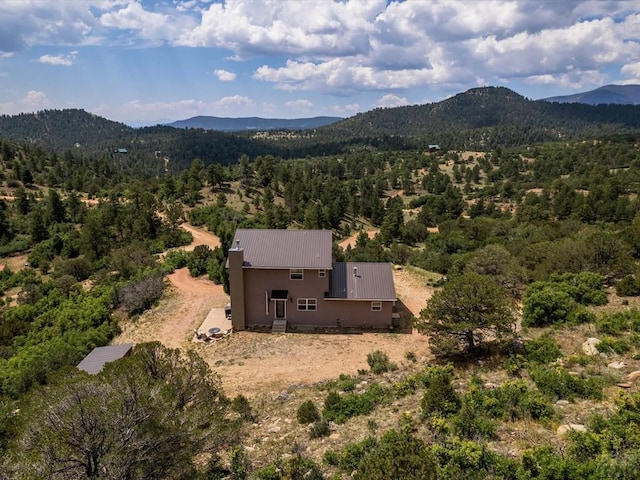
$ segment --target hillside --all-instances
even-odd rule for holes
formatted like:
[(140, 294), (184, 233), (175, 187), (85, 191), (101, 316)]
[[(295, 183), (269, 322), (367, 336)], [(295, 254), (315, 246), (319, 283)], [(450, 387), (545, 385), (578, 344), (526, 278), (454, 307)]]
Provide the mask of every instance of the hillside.
[(541, 100), (549, 102), (566, 103), (582, 103), (591, 105), (608, 104), (621, 104), (636, 105), (640, 104), (640, 85), (607, 85), (590, 91), (564, 96), (549, 97)]
[(322, 129), (327, 135), (359, 137), (393, 136), (408, 137), (428, 143), (435, 143), (450, 148), (489, 149), (498, 146), (512, 146), (553, 141), (562, 138), (581, 138), (633, 131), (640, 129), (640, 107), (625, 105), (608, 105), (594, 106), (578, 104), (557, 104), (530, 100), (504, 87), (484, 87), (472, 89), (441, 102), (423, 105), (378, 109), (352, 117)]
[[(23, 144), (32, 144), (59, 153), (75, 149), (80, 154), (104, 159), (148, 175), (159, 175), (166, 167), (174, 173), (186, 168), (196, 157), (202, 159), (206, 165), (213, 163), (226, 165), (236, 163), (244, 154), (254, 160), (257, 156), (271, 155), (286, 159), (310, 156), (340, 154), (354, 149), (367, 148), (405, 150), (426, 147), (430, 144), (438, 144), (444, 149), (488, 151), (492, 149), (544, 143), (550, 141), (606, 137), (615, 134), (638, 132), (640, 128), (640, 105), (590, 105), (574, 103), (566, 104), (530, 100), (505, 87), (485, 87), (473, 89), (438, 103), (371, 110), (320, 128), (290, 131), (275, 130), (232, 132), (210, 130), (213, 120), (201, 118), (203, 128), (175, 128), (164, 126), (134, 128), (93, 115), (82, 110), (52, 110), (35, 113), (0, 117), (0, 138)], [(225, 119), (247, 127), (254, 119)], [(257, 123), (255, 129), (268, 125)], [(119, 150), (126, 155), (113, 154)]]
[(198, 116), (187, 119), (176, 121), (166, 125), (176, 128), (195, 128), (207, 130), (215, 130), (227, 132), (257, 131), (276, 130), (297, 130), (312, 129), (328, 125), (343, 119), (340, 117), (326, 117), (326, 116), (307, 118), (283, 119), (253, 117), (237, 118), (206, 116)]

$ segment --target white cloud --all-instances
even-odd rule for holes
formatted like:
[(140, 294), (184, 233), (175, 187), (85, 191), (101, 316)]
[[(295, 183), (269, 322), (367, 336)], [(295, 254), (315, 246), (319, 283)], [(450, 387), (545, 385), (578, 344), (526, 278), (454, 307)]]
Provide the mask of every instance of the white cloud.
[(239, 95), (235, 95), (233, 96), (227, 96), (222, 98), (215, 102), (215, 105), (219, 107), (224, 109), (236, 107), (243, 107), (252, 106), (256, 103), (248, 97)]
[(0, 114), (12, 115), (25, 112), (33, 112), (49, 108), (51, 107), (51, 103), (44, 92), (40, 91), (32, 90), (27, 92), (25, 97), (15, 102), (0, 103)]
[(235, 80), (236, 76), (235, 72), (231, 72), (221, 69), (217, 69), (213, 71), (216, 76), (217, 76), (220, 81), (222, 81), (226, 82)]
[(179, 41), (181, 45), (220, 47), (231, 49), (239, 59), (261, 55), (276, 55), (283, 54), (313, 56), (334, 56), (351, 55), (369, 51), (369, 37), (375, 17), (383, 10), (386, 4), (384, 0), (353, 0), (344, 2), (309, 0), (301, 2), (288, 1), (258, 0), (247, 2), (240, 0), (227, 0), (224, 4), (214, 3), (203, 13), (198, 27), (184, 34)]
[(296, 99), (298, 100), (293, 100), (285, 102), (285, 107), (290, 110), (300, 112), (309, 112), (314, 106), (312, 102), (306, 99)]
[(640, 83), (640, 62), (633, 63), (627, 64), (621, 67), (621, 72), (626, 78), (625, 83)]
[(14, 0), (0, 1), (0, 52), (14, 52), (19, 51), (30, 45), (79, 45), (84, 44), (95, 23), (95, 18), (91, 12), (90, 8), (99, 3), (105, 3), (100, 1), (66, 2), (43, 0), (32, 0), (28, 1)]
[(410, 104), (406, 98), (397, 96), (392, 94), (386, 94), (379, 98), (377, 102), (377, 106), (382, 107), (392, 107), (405, 106)]
[(73, 51), (66, 55), (61, 54), (59, 55), (43, 55), (37, 60), (41, 63), (54, 65), (65, 66), (72, 66), (75, 62), (77, 55), (78, 51)]

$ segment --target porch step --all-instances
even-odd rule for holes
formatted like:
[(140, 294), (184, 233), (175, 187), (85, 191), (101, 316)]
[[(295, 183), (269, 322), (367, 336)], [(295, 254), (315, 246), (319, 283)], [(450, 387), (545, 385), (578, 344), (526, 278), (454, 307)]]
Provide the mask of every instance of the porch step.
[(275, 319), (273, 322), (271, 332), (274, 333), (286, 333), (287, 323), (286, 319)]

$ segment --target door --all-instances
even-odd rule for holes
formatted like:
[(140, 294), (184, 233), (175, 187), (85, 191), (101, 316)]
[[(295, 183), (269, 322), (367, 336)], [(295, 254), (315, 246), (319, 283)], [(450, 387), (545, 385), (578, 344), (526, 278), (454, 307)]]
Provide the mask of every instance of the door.
[(275, 319), (286, 319), (286, 300), (275, 300)]

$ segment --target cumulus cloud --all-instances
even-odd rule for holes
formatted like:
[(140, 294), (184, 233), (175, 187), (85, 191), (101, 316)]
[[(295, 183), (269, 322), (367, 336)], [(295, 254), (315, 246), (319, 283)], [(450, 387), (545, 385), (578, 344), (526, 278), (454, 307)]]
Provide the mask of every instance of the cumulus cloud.
[(95, 19), (90, 9), (93, 4), (105, 2), (90, 1), (82, 2), (60, 2), (45, 0), (32, 0), (27, 2), (23, 1), (11, 0), (0, 2), (0, 52), (17, 52), (31, 45), (77, 45), (84, 44), (95, 23)]
[(300, 112), (309, 112), (314, 106), (312, 102), (306, 99), (296, 99), (298, 100), (293, 100), (285, 102), (285, 107), (290, 110)]
[(226, 82), (235, 80), (236, 76), (236, 74), (222, 69), (217, 69), (213, 71), (216, 76), (217, 76), (218, 80)]
[(310, 56), (333, 56), (352, 55), (368, 51), (370, 35), (376, 15), (385, 8), (386, 0), (349, 1), (345, 2), (312, 0), (301, 2), (278, 2), (271, 0), (256, 0), (249, 2), (238, 0), (227, 0), (224, 4), (214, 3), (202, 15), (199, 26), (183, 35), (180, 40), (181, 45), (217, 47), (227, 48), (234, 51), (238, 58), (284, 54)]
[(406, 98), (391, 94), (386, 94), (381, 97), (377, 102), (377, 106), (382, 107), (394, 107), (410, 105)]
[(41, 63), (62, 66), (70, 66), (74, 64), (77, 56), (78, 51), (73, 51), (68, 54), (52, 55), (43, 55), (37, 60)]
[(12, 115), (24, 112), (33, 112), (49, 108), (51, 107), (51, 103), (44, 92), (40, 91), (32, 90), (27, 92), (26, 96), (18, 101), (5, 103), (0, 103), (0, 114)]

